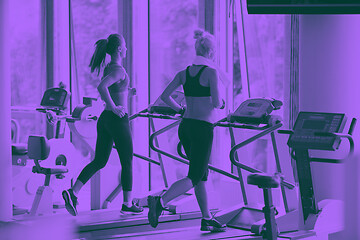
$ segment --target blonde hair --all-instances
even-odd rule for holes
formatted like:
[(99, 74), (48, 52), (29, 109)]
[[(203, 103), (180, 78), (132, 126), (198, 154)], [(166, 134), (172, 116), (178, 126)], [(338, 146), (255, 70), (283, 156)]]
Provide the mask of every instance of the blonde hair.
[(215, 44), (215, 40), (213, 35), (205, 31), (201, 30), (195, 30), (194, 33), (194, 39), (196, 39), (195, 45), (196, 55), (201, 56), (207, 57), (211, 51), (215, 52), (216, 49)]

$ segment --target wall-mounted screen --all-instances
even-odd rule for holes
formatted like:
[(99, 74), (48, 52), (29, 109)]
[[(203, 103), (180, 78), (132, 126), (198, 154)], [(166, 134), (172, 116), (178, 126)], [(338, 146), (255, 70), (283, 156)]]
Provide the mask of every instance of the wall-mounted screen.
[(247, 8), (249, 14), (356, 14), (360, 13), (360, 0), (247, 0)]

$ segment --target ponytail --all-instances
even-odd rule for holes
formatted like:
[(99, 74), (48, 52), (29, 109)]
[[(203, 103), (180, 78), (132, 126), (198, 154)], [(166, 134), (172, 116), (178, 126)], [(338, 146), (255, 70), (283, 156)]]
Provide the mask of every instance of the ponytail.
[(106, 39), (100, 39), (102, 40), (98, 40), (95, 44), (96, 46), (95, 51), (91, 59), (89, 66), (91, 69), (92, 74), (95, 70), (97, 70), (99, 76), (101, 65), (104, 65), (107, 51), (107, 46), (108, 40)]

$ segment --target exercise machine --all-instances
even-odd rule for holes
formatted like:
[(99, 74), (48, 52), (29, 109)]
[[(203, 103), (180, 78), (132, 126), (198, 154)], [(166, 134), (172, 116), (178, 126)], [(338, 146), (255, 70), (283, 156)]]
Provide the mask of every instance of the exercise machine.
[[(158, 164), (160, 167), (164, 184), (164, 188), (151, 191), (149, 194), (155, 196), (161, 195), (168, 189), (168, 182), (165, 168), (162, 156), (163, 155), (183, 163), (188, 164), (188, 161), (179, 157), (164, 151), (159, 148), (158, 136), (177, 126), (180, 122), (181, 118), (181, 114), (178, 113), (165, 104), (159, 97), (156, 101), (147, 108), (132, 116), (128, 119), (132, 120), (139, 117), (148, 118), (149, 120), (152, 133), (150, 137), (150, 148), (154, 150), (157, 154)], [(198, 216), (198, 208), (192, 193), (185, 193), (169, 203), (166, 210), (172, 214), (185, 213), (196, 213)], [(171, 124), (166, 126), (157, 132), (155, 129), (154, 119), (173, 120)], [(179, 104), (185, 106), (185, 98), (183, 93), (179, 91), (175, 91), (172, 95), (172, 98)], [(111, 194), (110, 194), (105, 203), (107, 204), (112, 201), (117, 194), (121, 191), (121, 182)], [(147, 207), (147, 196), (142, 198), (136, 198), (133, 200), (134, 204), (144, 207)], [(135, 153), (134, 156), (138, 156)]]
[(49, 167), (42, 167), (38, 161), (43, 161), (48, 159), (50, 152), (50, 146), (46, 137), (44, 136), (29, 136), (28, 141), (28, 157), (34, 161), (35, 165), (32, 170), (34, 173), (41, 174), (45, 175), (45, 181), (43, 186), (39, 186), (36, 193), (30, 212), (29, 211), (30, 216), (41, 215), (49, 215), (53, 213), (53, 200), (52, 196), (53, 192), (52, 188), (50, 186), (50, 180), (52, 175), (54, 175), (58, 178), (65, 178), (64, 174), (68, 172), (67, 168), (63, 166)]
[[(152, 191), (143, 198), (134, 198), (133, 203), (143, 207), (147, 207), (147, 195), (160, 195), (164, 193), (168, 186), (167, 177), (162, 157), (164, 155), (180, 162), (188, 164), (188, 160), (182, 158), (171, 154), (164, 151), (159, 148), (159, 143), (157, 140), (157, 136), (175, 127), (180, 123), (181, 115), (174, 111), (159, 99), (147, 108), (129, 117), (129, 121), (138, 118), (148, 118), (150, 123), (150, 128), (152, 132), (149, 145), (157, 153), (158, 161), (136, 154), (134, 156), (155, 164), (159, 165), (164, 183), (164, 187)], [(137, 216), (122, 216), (117, 212), (105, 210), (103, 211), (93, 211), (99, 213), (90, 213), (99, 215), (96, 220), (92, 221), (79, 221), (79, 232), (81, 237), (92, 237), (110, 234), (128, 234), (146, 231), (157, 231), (149, 226), (147, 216), (143, 215)], [(201, 214), (195, 202), (195, 198), (191, 193), (186, 193), (169, 203), (167, 210), (170, 214), (164, 214), (159, 218), (160, 223), (157, 229), (167, 229), (194, 226), (195, 222), (197, 225)], [(104, 202), (103, 207), (106, 208), (111, 201), (121, 192), (121, 182)], [(157, 131), (155, 129), (154, 119), (170, 120), (174, 122)], [(184, 105), (184, 95), (180, 92), (175, 92), (172, 96), (178, 103)], [(229, 175), (234, 179), (239, 180), (236, 176), (216, 168), (214, 169)], [(106, 215), (106, 218), (100, 217)]]
[[(58, 141), (63, 141), (63, 136), (60, 123), (56, 123), (49, 113), (52, 112), (59, 115), (65, 114), (67, 104), (69, 97), (69, 93), (62, 87), (57, 88), (52, 88), (45, 91), (40, 104), (42, 106), (36, 109), (39, 112), (46, 114), (48, 122), (57, 125), (55, 138), (47, 141), (47, 144), (53, 146), (49, 152), (50, 156), (47, 156), (46, 161), (39, 165), (38, 166), (39, 160), (46, 160), (44, 159), (35, 159), (33, 168), (29, 162), (29, 150), (32, 156), (36, 156), (34, 151), (41, 150), (40, 148), (28, 150), (28, 144), (24, 143), (18, 143), (19, 140), (20, 126), (16, 120), (12, 119), (12, 138), (14, 143), (12, 145), (12, 156), (13, 174), (18, 174), (21, 180), (16, 182), (14, 188), (23, 203), (30, 202), (34, 199), (30, 210), (22, 209), (24, 210), (18, 211), (21, 209), (14, 208), (14, 215), (19, 215), (25, 213), (29, 213), (31, 216), (49, 214), (50, 212), (49, 207), (51, 204), (51, 208), (62, 208), (62, 204), (52, 202), (53, 198), (50, 189), (50, 178), (54, 178), (51, 182), (56, 182), (55, 186), (63, 184), (65, 175), (62, 173), (53, 173), (54, 169), (58, 169), (66, 165), (68, 160), (67, 155), (71, 149), (66, 147), (72, 143), (59, 145), (57, 150), (54, 144)], [(37, 174), (45, 174), (45, 184), (41, 187), (37, 188), (40, 180)], [(51, 170), (44, 170), (45, 167)], [(63, 146), (63, 149), (58, 148)], [(30, 196), (35, 194), (35, 197)], [(31, 173), (31, 168), (33, 173), (37, 175)], [(17, 179), (19, 177), (15, 175)], [(58, 181), (57, 179), (62, 179)]]
[[(155, 103), (150, 105), (145, 109), (129, 117), (130, 122), (131, 121), (137, 118), (148, 118), (149, 120), (151, 131), (155, 131), (154, 119), (161, 119), (172, 120), (176, 121), (180, 119), (180, 115), (173, 110), (169, 107), (159, 98), (154, 102)], [(163, 180), (164, 184), (164, 189), (158, 190), (154, 190), (149, 194), (154, 195), (159, 195), (163, 194), (168, 187), (168, 182), (164, 165), (162, 157), (159, 153), (157, 156), (159, 161), (141, 155), (134, 152), (134, 157), (136, 157), (149, 162), (157, 165), (160, 167)], [(102, 205), (102, 209), (106, 209), (110, 203), (111, 203), (122, 190), (121, 182), (119, 176), (119, 183), (117, 187), (111, 192)], [(133, 203), (139, 206), (147, 207), (147, 196), (142, 198), (134, 198)], [(184, 95), (180, 92), (176, 92), (171, 96), (180, 104), (184, 104)], [(171, 205), (168, 210), (173, 213), (176, 213), (176, 208)], [(159, 143), (156, 138), (156, 144), (158, 147)]]
[[(264, 219), (264, 214), (262, 208), (253, 204), (249, 204), (242, 171), (243, 170), (254, 174), (263, 172), (255, 168), (248, 166), (240, 161), (237, 152), (240, 148), (242, 148), (264, 136), (270, 134), (277, 169), (277, 173), (281, 175), (282, 171), (278, 154), (276, 140), (274, 132), (282, 126), (281, 118), (275, 115), (271, 115), (272, 111), (280, 109), (282, 102), (274, 99), (257, 98), (255, 99), (249, 99), (245, 101), (232, 113), (214, 124), (217, 127), (224, 127), (229, 128), (232, 146), (230, 153), (230, 159), (232, 164), (236, 167), (243, 199), (243, 204), (221, 211), (216, 215), (216, 219), (222, 223), (227, 224), (228, 227), (251, 230), (252, 225), (256, 222)], [(235, 144), (234, 128), (241, 129), (259, 131), (257, 134), (237, 144)], [(284, 206), (286, 212), (290, 211), (288, 207), (288, 200), (286, 194), (286, 189), (293, 189), (294, 185), (284, 180), (280, 182), (280, 183)]]
[[(289, 134), (290, 136), (287, 143), (291, 150), (291, 156), (295, 163), (296, 174), (299, 187), (299, 207), (297, 211), (292, 212), (280, 217), (276, 220), (279, 227), (290, 222), (294, 222), (298, 223), (297, 229), (286, 229), (285, 231), (291, 230), (295, 232), (285, 233), (281, 228), (279, 236), (291, 239), (298, 239), (316, 235), (314, 228), (317, 223), (327, 225), (329, 220), (338, 222), (332, 223), (333, 228), (341, 228), (343, 224), (338, 215), (333, 219), (323, 219), (321, 215), (331, 216), (338, 206), (335, 201), (327, 200), (317, 201), (314, 190), (311, 168), (311, 163), (314, 162), (336, 164), (342, 163), (352, 155), (354, 151), (354, 142), (351, 136), (356, 124), (356, 118), (352, 119), (348, 132), (346, 134), (342, 133), (347, 119), (345, 114), (335, 113), (311, 112), (300, 112), (297, 118), (294, 126), (292, 130), (279, 130), (279, 134)], [(320, 158), (310, 156), (309, 150), (337, 151), (343, 138), (349, 140), (349, 148), (348, 155), (342, 159)], [(330, 232), (335, 229), (329, 229)], [(318, 222), (321, 218), (321, 223)]]
[[(158, 137), (176, 127), (180, 124), (181, 119), (179, 117), (176, 121), (169, 125), (164, 127), (157, 131), (155, 131), (151, 134), (149, 142), (150, 148), (159, 154), (170, 158), (171, 159), (184, 164), (190, 164), (185, 154), (181, 153), (181, 148), (179, 144), (177, 146), (177, 151), (180, 156), (177, 156), (164, 150), (159, 147), (157, 140)], [(184, 212), (199, 212), (195, 197), (191, 193), (187, 193), (183, 196), (172, 200), (169, 204), (169, 211), (173, 213)], [(156, 112), (163, 114), (170, 115), (175, 114), (175, 111), (163, 103), (159, 106), (152, 106), (151, 111)], [(213, 171), (236, 180), (238, 179), (235, 175), (227, 172), (215, 167), (210, 164), (209, 169)], [(180, 98), (184, 102), (184, 97), (183, 93), (175, 93), (176, 95), (171, 97), (176, 101)], [(219, 209), (211, 209), (211, 211), (216, 211)], [(178, 102), (180, 105), (184, 105), (184, 103)], [(159, 102), (161, 103), (159, 99), (155, 103)], [(177, 96), (177, 94), (181, 94)]]
[[(12, 191), (16, 190), (16, 187), (17, 183), (13, 183), (20, 177), (24, 177), (23, 176), (28, 169), (24, 169), (26, 168), (28, 158), (27, 153), (27, 145), (19, 142), (20, 134), (20, 126), (19, 122), (15, 119), (11, 119), (11, 129), (12, 151), (12, 160), (13, 184)], [(28, 213), (28, 209), (22, 208), (19, 207), (14, 204), (13, 205), (13, 214), (14, 216)]]

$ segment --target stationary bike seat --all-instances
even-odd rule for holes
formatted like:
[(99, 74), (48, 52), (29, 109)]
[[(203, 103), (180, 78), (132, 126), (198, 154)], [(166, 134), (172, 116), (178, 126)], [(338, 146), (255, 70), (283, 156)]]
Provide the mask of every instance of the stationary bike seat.
[(279, 187), (280, 182), (280, 178), (276, 176), (269, 175), (262, 173), (253, 173), (255, 174), (250, 174), (247, 179), (247, 183), (249, 184), (258, 186), (260, 188), (275, 188)]

